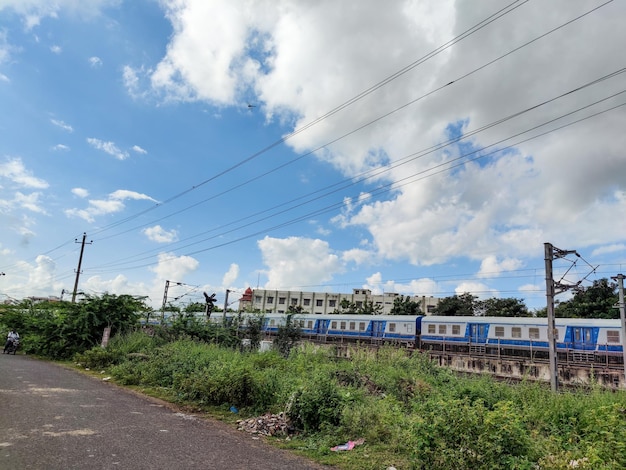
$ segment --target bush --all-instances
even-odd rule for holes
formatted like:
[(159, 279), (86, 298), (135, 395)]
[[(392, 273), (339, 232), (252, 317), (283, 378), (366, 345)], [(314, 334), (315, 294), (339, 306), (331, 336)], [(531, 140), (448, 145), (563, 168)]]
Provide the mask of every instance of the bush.
[(292, 396), (287, 408), (286, 412), (292, 423), (295, 427), (308, 433), (313, 433), (319, 431), (323, 425), (331, 425), (335, 426), (340, 423), (342, 408), (342, 398), (337, 383), (327, 376), (321, 374), (317, 374), (309, 379), (306, 384), (297, 390)]

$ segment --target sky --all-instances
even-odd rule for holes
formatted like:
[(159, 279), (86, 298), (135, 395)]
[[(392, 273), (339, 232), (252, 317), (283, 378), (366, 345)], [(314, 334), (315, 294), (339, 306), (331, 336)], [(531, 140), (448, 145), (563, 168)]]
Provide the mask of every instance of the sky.
[[(167, 301), (181, 307), (214, 292), (221, 306), (228, 289), (231, 307), (247, 288), (351, 293), (354, 288), (370, 288), (372, 292), (443, 297), (469, 292), (482, 299), (515, 297), (533, 309), (546, 306), (545, 243), (575, 253), (554, 259), (555, 280), (584, 286), (626, 271), (626, 2), (599, 0), (481, 0), (320, 0), (315, 2), (279, 0), (0, 0), (0, 273), (0, 301), (37, 296), (71, 297), (82, 249), (78, 296), (108, 294), (145, 296), (148, 304), (160, 309), (168, 280)], [(570, 289), (556, 298), (567, 300)]]

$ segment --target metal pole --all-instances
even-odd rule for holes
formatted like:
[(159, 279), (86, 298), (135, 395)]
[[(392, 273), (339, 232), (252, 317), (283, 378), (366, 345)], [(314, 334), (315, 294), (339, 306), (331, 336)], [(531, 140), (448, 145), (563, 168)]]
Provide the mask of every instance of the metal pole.
[(169, 285), (170, 280), (166, 280), (165, 283), (163, 300), (162, 305), (162, 323), (164, 320), (165, 310), (166, 306), (168, 293)]
[(620, 311), (622, 347), (623, 351), (624, 371), (625, 376), (624, 383), (626, 387), (626, 321), (626, 312), (624, 296), (624, 290), (623, 281), (625, 277), (623, 274), (619, 274), (611, 279), (618, 280), (618, 306)]
[(554, 311), (554, 302), (555, 290), (553, 276), (552, 264), (554, 256), (554, 246), (550, 243), (544, 243), (545, 265), (545, 271), (547, 306), (548, 335), (549, 349), (550, 375), (551, 388), (554, 393), (558, 390), (558, 371), (556, 343), (556, 334)]

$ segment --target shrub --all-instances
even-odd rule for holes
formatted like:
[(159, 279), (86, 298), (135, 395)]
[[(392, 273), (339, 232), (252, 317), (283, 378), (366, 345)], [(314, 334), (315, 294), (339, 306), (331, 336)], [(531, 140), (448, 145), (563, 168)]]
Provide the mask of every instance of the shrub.
[(322, 374), (316, 374), (309, 378), (307, 382), (293, 394), (287, 408), (286, 412), (292, 423), (295, 427), (309, 433), (317, 432), (326, 424), (335, 426), (340, 423), (342, 408), (342, 398), (336, 382), (331, 379), (327, 376)]

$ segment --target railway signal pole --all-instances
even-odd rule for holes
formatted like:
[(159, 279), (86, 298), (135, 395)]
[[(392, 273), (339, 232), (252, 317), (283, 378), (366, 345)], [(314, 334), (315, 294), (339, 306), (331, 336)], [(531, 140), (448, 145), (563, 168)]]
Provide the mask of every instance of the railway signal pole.
[(554, 296), (578, 285), (566, 285), (559, 282), (555, 282), (553, 278), (553, 260), (562, 258), (569, 254), (574, 254), (579, 257), (580, 255), (574, 250), (562, 250), (553, 246), (551, 243), (544, 243), (545, 265), (547, 308), (548, 330), (549, 353), (551, 384), (551, 388), (554, 393), (558, 390), (558, 362), (557, 347), (558, 331), (555, 326), (554, 303)]
[(618, 307), (620, 311), (622, 344), (623, 354), (625, 381), (624, 383), (626, 384), (626, 310), (624, 296), (624, 287), (623, 282), (625, 277), (623, 274), (619, 274), (611, 278), (618, 282)]

